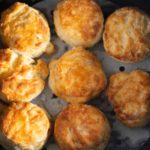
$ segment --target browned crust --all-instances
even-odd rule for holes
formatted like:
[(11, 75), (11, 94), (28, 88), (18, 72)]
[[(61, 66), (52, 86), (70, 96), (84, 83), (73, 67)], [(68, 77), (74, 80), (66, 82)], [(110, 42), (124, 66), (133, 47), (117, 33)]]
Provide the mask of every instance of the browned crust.
[(103, 36), (104, 46), (107, 53), (112, 57), (122, 62), (132, 63), (135, 62), (145, 59), (150, 53), (150, 40), (149, 36), (150, 32), (150, 17), (138, 9), (136, 8), (130, 7), (126, 7), (118, 10), (111, 14), (108, 18), (105, 25), (105, 28)]
[(30, 101), (40, 94), (44, 88), (45, 84), (45, 80), (49, 73), (47, 64), (43, 61), (41, 59), (37, 60), (37, 64), (33, 59), (23, 56), (19, 55), (11, 50), (10, 49), (6, 49), (4, 50), (0, 50), (0, 65), (1, 69), (0, 70), (0, 98), (5, 101), (7, 102), (11, 102), (16, 101), (14, 102), (20, 101), (24, 102), (26, 101)]
[(46, 50), (46, 45), (48, 45), (50, 40), (50, 30), (47, 22), (45, 18), (41, 13), (34, 9), (23, 3), (17, 2), (7, 9), (2, 13), (0, 22), (1, 38), (4, 44), (12, 49), (13, 49), (22, 54), (28, 55), (28, 56), (32, 57), (36, 57)]
[(89, 47), (93, 45), (101, 38), (101, 34), (103, 29), (103, 21), (104, 21), (102, 12), (100, 6), (93, 0), (82, 0), (84, 1), (76, 0), (61, 0), (63, 1), (59, 2), (54, 12), (54, 20), (56, 31), (60, 38), (62, 39), (69, 44), (73, 46), (80, 46)]
[(83, 150), (92, 148), (94, 149), (98, 148), (99, 150), (103, 150), (105, 147), (108, 141), (110, 134), (110, 127), (108, 122), (106, 118), (102, 112), (95, 108), (94, 107), (82, 104), (73, 104), (75, 105), (70, 105), (63, 110), (58, 116), (55, 123), (54, 135), (57, 142), (62, 150)]
[(33, 104), (29, 103), (13, 103), (6, 109), (2, 117), (1, 127), (1, 131), (7, 139), (9, 142), (10, 140), (12, 144), (16, 146), (20, 149), (40, 149), (45, 143), (49, 134), (49, 132), (51, 129), (51, 124), (50, 120), (43, 109)]
[(118, 73), (111, 76), (110, 78), (109, 85), (107, 91), (107, 95), (109, 99), (109, 100), (114, 108), (114, 110), (116, 113), (116, 115), (120, 121), (129, 127), (140, 127), (144, 126), (149, 122), (150, 118), (150, 113), (149, 109), (150, 105), (150, 75), (147, 73), (143, 71), (139, 70), (136, 70), (129, 73), (125, 72)]
[(80, 103), (85, 102), (96, 96), (101, 93), (104, 89), (106, 85), (107, 81), (106, 77), (101, 65), (100, 61), (91, 53), (80, 47), (78, 47), (65, 53), (61, 58), (50, 65), (50, 70), (49, 85), (53, 92), (58, 96), (71, 103)]

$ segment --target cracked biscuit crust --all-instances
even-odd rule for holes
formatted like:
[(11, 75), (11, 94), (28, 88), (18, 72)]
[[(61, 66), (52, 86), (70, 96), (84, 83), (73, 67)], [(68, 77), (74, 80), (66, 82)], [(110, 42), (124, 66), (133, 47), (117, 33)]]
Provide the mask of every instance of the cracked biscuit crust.
[(103, 28), (103, 23), (104, 19), (103, 18), (103, 14), (100, 7), (94, 0), (63, 0), (58, 3), (58, 4), (54, 12), (54, 22), (57, 34), (58, 34), (60, 38), (70, 45), (73, 46), (77, 46), (90, 47), (92, 46), (100, 40)]
[(60, 59), (50, 62), (50, 70), (49, 85), (53, 92), (58, 96), (67, 101), (71, 103), (82, 103), (87, 101), (100, 94), (104, 89), (106, 85), (107, 81), (105, 74), (103, 70), (100, 62), (95, 55), (80, 47), (73, 49), (65, 53)]
[(47, 64), (43, 61), (39, 59), (35, 65), (35, 61), (33, 59), (16, 54), (16, 53), (9, 49), (5, 49), (7, 50), (1, 50), (0, 53), (0, 95), (1, 99), (7, 102), (11, 102), (16, 101), (14, 102), (20, 101), (24, 102), (26, 101), (30, 101), (40, 94), (44, 88), (45, 84), (44, 78), (45, 79), (48, 75), (48, 69)]
[(140, 127), (145, 125), (149, 122), (150, 118), (150, 109), (149, 111), (150, 103), (150, 75), (147, 73), (143, 71), (139, 70), (136, 70), (129, 73), (125, 72), (119, 73), (112, 75), (110, 79), (109, 84), (107, 91), (107, 93), (109, 100), (110, 101), (119, 120), (127, 126), (130, 127)]
[(118, 10), (111, 14), (108, 18), (105, 25), (105, 28), (103, 36), (104, 46), (107, 53), (112, 57), (120, 61), (130, 63), (136, 62), (142, 60), (147, 57), (150, 53), (150, 17), (141, 11), (136, 8), (129, 7), (125, 7)]
[(62, 150), (91, 150), (93, 149), (104, 150), (105, 146), (106, 146), (110, 136), (110, 131), (111, 131), (108, 120), (107, 119), (101, 111), (94, 107), (83, 104), (72, 104), (74, 105), (70, 105), (63, 110), (58, 116), (55, 123), (54, 135), (57, 142)]
[(17, 149), (25, 149), (34, 150), (41, 149), (42, 147), (45, 143), (50, 133), (51, 129), (51, 124), (50, 119), (47, 115), (45, 111), (41, 108), (31, 103), (13, 103), (7, 108), (5, 110), (2, 116), (1, 125), (1, 131), (7, 142), (6, 143), (6, 145), (3, 146), (7, 147), (9, 143), (10, 144), (9, 147), (14, 147)]
[(4, 44), (19, 53), (22, 54), (26, 55), (30, 57), (36, 57), (40, 56), (43, 52), (45, 52), (47, 47), (48, 47), (50, 40), (50, 30), (47, 22), (44, 16), (37, 10), (23, 3), (18, 2), (14, 4), (9, 8), (2, 13), (1, 18), (0, 24), (1, 38)]

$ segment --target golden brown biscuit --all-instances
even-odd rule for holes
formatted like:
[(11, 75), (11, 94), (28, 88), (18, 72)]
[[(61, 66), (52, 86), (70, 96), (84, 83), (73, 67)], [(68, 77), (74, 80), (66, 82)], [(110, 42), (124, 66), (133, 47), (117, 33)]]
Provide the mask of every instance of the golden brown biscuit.
[(45, 18), (39, 11), (34, 9), (23, 3), (18, 2), (14, 4), (9, 8), (3, 12), (1, 16), (0, 27), (1, 37), (4, 44), (20, 54), (26, 55), (30, 57), (36, 57), (40, 56), (43, 52), (45, 52), (50, 43), (50, 30), (47, 22)]
[(67, 101), (71, 103), (80, 103), (85, 102), (96, 96), (101, 93), (101, 91), (105, 88), (107, 80), (105, 74), (103, 70), (100, 62), (95, 55), (80, 47), (79, 47), (65, 53), (60, 59), (52, 61), (50, 64), (50, 70), (49, 85), (52, 90), (55, 94), (56, 95)]
[(58, 3), (58, 4), (54, 12), (54, 22), (56, 30), (57, 33), (59, 37), (67, 43), (72, 46), (77, 46), (90, 47), (92, 46), (100, 40), (103, 28), (103, 24), (104, 20), (103, 18), (103, 14), (99, 5), (93, 0), (63, 0)]
[(106, 20), (105, 28), (103, 36), (104, 46), (107, 53), (112, 57), (118, 60), (123, 62), (130, 63), (136, 62), (142, 60), (147, 57), (150, 53), (150, 17), (141, 11), (135, 8), (130, 7), (126, 7), (120, 9), (116, 11), (108, 17), (107, 22)]
[(73, 104), (75, 105), (70, 105), (63, 110), (58, 116), (55, 123), (55, 127), (54, 132), (55, 138), (61, 149), (62, 150), (94, 150), (92, 149), (104, 150), (105, 146), (106, 146), (110, 136), (110, 128), (109, 123), (107, 119), (101, 111), (94, 107), (83, 104)]
[(139, 70), (136, 70), (129, 73), (125, 72), (118, 73), (111, 76), (109, 85), (107, 91), (108, 98), (112, 105), (116, 114), (117, 118), (124, 124), (129, 127), (140, 127), (146, 125), (149, 120), (150, 122), (150, 75), (147, 73), (143, 71)]
[(19, 66), (20, 68), (25, 65), (29, 65), (35, 62), (34, 61), (34, 60), (28, 57), (25, 57), (17, 54), (10, 49), (1, 49), (0, 52), (0, 80), (3, 79), (8, 76), (11, 75), (15, 68), (16, 70)]
[(32, 64), (36, 62), (33, 59), (29, 58), (19, 55), (11, 50), (9, 49), (5, 49), (7, 50), (0, 50), (0, 98), (5, 101), (7, 102), (11, 102), (16, 101), (14, 102), (21, 101), (30, 101), (39, 95), (42, 91), (44, 89), (45, 83), (44, 79), (48, 76), (48, 69), (47, 65), (44, 61), (40, 60), (37, 61), (37, 64)]
[(45, 111), (41, 108), (33, 104), (29, 103), (14, 103), (6, 109), (2, 117), (1, 122), (1, 136), (3, 136), (3, 143), (1, 140), (1, 144), (7, 149), (11, 149), (11, 150), (15, 149), (20, 150), (38, 150), (42, 148), (42, 147), (45, 143), (46, 142), (51, 130), (51, 124), (50, 119), (47, 115)]

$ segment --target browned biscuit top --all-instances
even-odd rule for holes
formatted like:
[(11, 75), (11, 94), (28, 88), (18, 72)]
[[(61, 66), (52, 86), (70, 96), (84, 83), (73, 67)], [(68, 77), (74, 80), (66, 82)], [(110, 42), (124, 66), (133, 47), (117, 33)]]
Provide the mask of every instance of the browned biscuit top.
[(59, 145), (62, 150), (81, 150), (91, 148), (96, 149), (103, 150), (107, 143), (110, 135), (110, 127), (106, 117), (105, 117), (103, 113), (94, 107), (82, 104), (73, 104), (75, 105), (70, 105), (61, 112), (56, 120), (54, 133), (57, 141)]
[(104, 46), (107, 53), (114, 58), (124, 62), (136, 62), (141, 60), (148, 56), (150, 53), (150, 17), (141, 11), (136, 8), (129, 7), (125, 7), (120, 9), (116, 11), (108, 17), (108, 18), (105, 25), (104, 35), (103, 33)]

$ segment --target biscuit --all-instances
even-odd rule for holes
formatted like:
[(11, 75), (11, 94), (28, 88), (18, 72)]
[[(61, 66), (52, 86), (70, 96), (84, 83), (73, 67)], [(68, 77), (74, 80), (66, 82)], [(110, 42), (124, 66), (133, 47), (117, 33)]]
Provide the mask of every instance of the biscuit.
[(68, 102), (73, 103), (81, 103), (86, 102), (100, 94), (104, 89), (106, 85), (107, 81), (105, 74), (103, 70), (100, 62), (95, 55), (80, 47), (71, 50), (65, 53), (60, 59), (51, 61), (49, 66), (50, 66), (49, 87), (53, 90), (54, 94)]
[(5, 110), (2, 116), (0, 128), (0, 135), (4, 138), (0, 141), (4, 148), (14, 150), (14, 149), (21, 150), (36, 150), (40, 150), (46, 142), (49, 135), (52, 127), (51, 125), (50, 118), (43, 109), (31, 103), (13, 103)]
[(103, 28), (103, 23), (104, 21), (103, 14), (99, 5), (93, 0), (63, 0), (58, 3), (58, 4), (55, 10), (54, 11), (54, 23), (56, 31), (59, 37), (67, 43), (72, 46), (92, 47), (90, 46), (92, 46), (100, 40), (102, 34)]
[(5, 45), (15, 51), (19, 53), (33, 58), (36, 57), (40, 56), (42, 53), (46, 51), (50, 44), (50, 29), (48, 23), (43, 14), (42, 14), (37, 10), (23, 3), (17, 2), (14, 4), (2, 13), (0, 23), (0, 32), (1, 38), (4, 44)]
[(83, 104), (73, 104), (75, 105), (70, 105), (65, 108), (58, 116), (56, 120), (55, 125), (54, 132), (55, 138), (61, 150), (94, 150), (92, 149), (104, 150), (104, 149), (108, 142), (110, 135), (110, 131), (111, 131), (109, 123), (107, 119), (101, 111), (94, 107)]
[(44, 89), (45, 83), (44, 79), (48, 76), (48, 69), (47, 64), (43, 61), (39, 59), (36, 64), (36, 62), (32, 59), (24, 56), (19, 55), (13, 51), (9, 49), (5, 49), (7, 50), (0, 50), (0, 98), (5, 101), (8, 102), (20, 102), (18, 101), (25, 102), (30, 101), (39, 95), (42, 91)]
[(122, 123), (129, 127), (141, 127), (146, 125), (150, 120), (150, 77), (149, 73), (139, 70), (134, 70), (136, 71), (126, 72), (116, 73), (110, 77), (109, 85), (107, 91), (107, 93), (109, 100), (113, 107), (117, 117)]
[(118, 10), (117, 10), (109, 16), (107, 20), (105, 25), (105, 29), (103, 35), (104, 47), (108, 55), (122, 62), (128, 63), (132, 63), (140, 61), (146, 58), (150, 53), (150, 17), (143, 12), (136, 8), (130, 7), (126, 7)]

